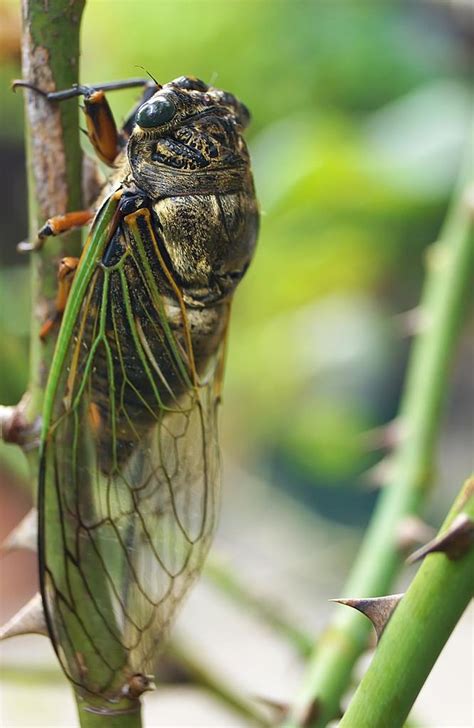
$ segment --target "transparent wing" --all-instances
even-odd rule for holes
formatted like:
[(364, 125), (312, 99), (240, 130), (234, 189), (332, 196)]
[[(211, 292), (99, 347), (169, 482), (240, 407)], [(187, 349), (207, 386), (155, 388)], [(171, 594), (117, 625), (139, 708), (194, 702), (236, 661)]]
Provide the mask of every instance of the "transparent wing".
[(200, 571), (214, 531), (218, 506), (219, 466), (216, 413), (216, 387), (228, 308), (200, 312), (185, 311), (152, 252), (156, 243), (143, 227), (132, 235), (130, 226), (120, 225), (108, 249), (108, 267), (99, 262), (89, 280), (82, 305), (68, 338), (60, 344), (67, 349), (59, 380), (55, 385), (51, 420), (43, 451), (40, 484), (40, 548), (42, 593), (49, 630), (62, 665), (70, 680), (91, 692), (116, 696), (129, 676), (153, 672), (157, 652), (185, 594)]

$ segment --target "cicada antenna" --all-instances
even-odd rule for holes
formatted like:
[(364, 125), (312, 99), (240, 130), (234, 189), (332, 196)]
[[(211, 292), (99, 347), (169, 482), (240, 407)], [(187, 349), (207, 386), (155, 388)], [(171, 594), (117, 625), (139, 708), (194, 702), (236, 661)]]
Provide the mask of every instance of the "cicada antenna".
[(156, 85), (159, 89), (163, 88), (162, 87), (162, 86), (156, 79), (144, 66), (136, 64), (135, 67), (138, 68), (142, 69)]

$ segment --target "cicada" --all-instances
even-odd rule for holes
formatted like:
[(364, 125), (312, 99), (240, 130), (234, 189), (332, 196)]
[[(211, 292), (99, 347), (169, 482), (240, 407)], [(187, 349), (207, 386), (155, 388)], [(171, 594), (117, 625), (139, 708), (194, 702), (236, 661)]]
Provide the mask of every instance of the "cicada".
[[(150, 85), (121, 132), (117, 132), (102, 88), (80, 88), (48, 95), (52, 102), (78, 94), (84, 95), (88, 134), (100, 158), (115, 169), (98, 198), (88, 236), (74, 273), (60, 327), (45, 396), (39, 486), (39, 537), (41, 594), (49, 633), (64, 671), (80, 692), (116, 702), (122, 694), (132, 695), (141, 678), (153, 672), (157, 653), (180, 605), (203, 565), (215, 528), (219, 502), (219, 462), (217, 414), (232, 297), (251, 260), (256, 243), (259, 216), (247, 147), (242, 134), (250, 119), (246, 107), (232, 95), (194, 78), (182, 77), (164, 85)], [(88, 218), (88, 214), (72, 213), (49, 221), (40, 232), (40, 239)]]

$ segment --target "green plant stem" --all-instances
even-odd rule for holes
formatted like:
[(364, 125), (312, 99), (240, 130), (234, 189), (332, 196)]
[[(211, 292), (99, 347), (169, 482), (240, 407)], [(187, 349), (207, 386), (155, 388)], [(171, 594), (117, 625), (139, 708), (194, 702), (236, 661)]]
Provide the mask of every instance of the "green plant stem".
[[(473, 242), (472, 225), (472, 210), (467, 201), (467, 180), (471, 179), (472, 159), (468, 159), (467, 172), (462, 175), (439, 240), (429, 251), (429, 268), (422, 296), (420, 311), (427, 328), (414, 340), (400, 410), (403, 436), (390, 461), (390, 476), (381, 496), (350, 576), (341, 596), (356, 597), (380, 596), (388, 592), (401, 565), (401, 555), (397, 543), (397, 528), (405, 516), (418, 513), (425, 498), (432, 471), (434, 448), (439, 428), (441, 409), (447, 388), (450, 364), (462, 322), (466, 299), (472, 275)], [(339, 611), (319, 639), (285, 726), (302, 725), (311, 712), (311, 708), (317, 700), (317, 709), (313, 711), (314, 718), (306, 724), (320, 728), (337, 715), (341, 699), (349, 683), (355, 662), (367, 646), (370, 627), (365, 619), (353, 609)]]
[[(78, 100), (74, 99), (59, 103), (52, 103), (36, 92), (25, 89), (25, 102), (29, 207), (29, 239), (34, 241), (40, 228), (48, 217), (82, 208), (82, 155), (79, 139)], [(78, 82), (80, 37), (80, 26), (85, 0), (47, 0), (22, 0), (22, 72), (25, 80), (45, 92), (67, 88)], [(31, 254), (32, 323), (31, 329), (28, 421), (33, 422), (42, 412), (45, 386), (54, 351), (55, 335), (50, 335), (44, 344), (38, 336), (41, 325), (53, 312), (57, 286), (56, 278), (58, 262), (65, 255), (79, 255), (81, 244), (80, 232), (63, 238), (48, 241), (42, 250)], [(114, 708), (115, 714), (92, 712), (88, 708), (99, 710), (111, 708), (99, 699), (93, 700), (76, 695), (81, 728), (95, 728), (99, 725), (117, 728), (139, 728), (141, 722), (138, 702), (124, 698)], [(37, 452), (29, 456), (33, 472), (37, 472)], [(50, 532), (61, 526), (59, 522), (50, 524)]]
[(241, 605), (254, 614), (271, 628), (289, 641), (304, 658), (310, 653), (314, 643), (310, 636), (294, 624), (279, 610), (278, 606), (252, 592), (250, 588), (236, 577), (233, 571), (217, 558), (211, 555), (208, 559), (204, 572), (204, 576), (223, 593), (234, 602)]
[[(427, 556), (409, 588), (387, 625), (373, 659), (340, 724), (340, 728), (399, 728), (403, 723), (442, 649), (473, 595), (474, 587), (474, 549), (473, 544), (461, 558), (452, 561), (445, 553), (434, 553)], [(467, 481), (441, 529), (440, 535), (449, 527), (456, 515), (463, 512), (474, 521), (474, 477)]]
[[(39, 229), (49, 217), (82, 207), (81, 179), (82, 154), (79, 141), (78, 106), (77, 98), (58, 104), (52, 104), (35, 92), (25, 90), (26, 141), (29, 217), (29, 238), (34, 242)], [(22, 71), (24, 79), (44, 91), (67, 88), (78, 81), (80, 24), (85, 0), (72, 0), (65, 4), (63, 0), (51, 0), (46, 4), (41, 0), (22, 0)], [(32, 320), (30, 345), (29, 410), (28, 414), (31, 422), (41, 414), (44, 388), (54, 349), (54, 334), (43, 344), (38, 337), (40, 327), (51, 313), (57, 287), (56, 273), (59, 260), (65, 255), (77, 255), (80, 250), (81, 240), (79, 232), (64, 238), (49, 240), (42, 250), (31, 254), (31, 280)]]

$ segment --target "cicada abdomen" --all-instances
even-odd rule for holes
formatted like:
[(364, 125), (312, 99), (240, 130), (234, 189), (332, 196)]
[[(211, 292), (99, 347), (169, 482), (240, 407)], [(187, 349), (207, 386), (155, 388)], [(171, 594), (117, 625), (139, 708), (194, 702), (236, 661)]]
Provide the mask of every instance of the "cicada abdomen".
[(211, 542), (218, 510), (219, 466), (217, 411), (231, 298), (251, 259), (256, 241), (258, 217), (248, 154), (242, 135), (249, 112), (232, 96), (195, 79), (181, 78), (164, 86), (139, 107), (127, 144), (117, 164), (120, 171), (110, 182), (94, 221), (73, 282), (60, 331), (46, 393), (39, 497), (41, 586), (47, 623), (57, 654), (67, 675), (83, 693), (115, 702), (136, 677), (153, 673), (157, 653), (185, 595), (199, 573)]

